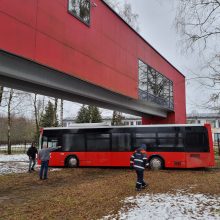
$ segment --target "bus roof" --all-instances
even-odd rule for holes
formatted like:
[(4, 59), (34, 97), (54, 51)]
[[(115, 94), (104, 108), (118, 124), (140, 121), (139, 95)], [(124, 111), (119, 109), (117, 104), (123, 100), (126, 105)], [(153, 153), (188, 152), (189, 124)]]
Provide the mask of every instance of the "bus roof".
[(74, 129), (89, 129), (106, 128), (134, 128), (151, 127), (192, 127), (199, 126), (203, 126), (205, 125), (197, 124), (169, 124), (163, 125), (165, 124), (159, 125), (146, 125), (130, 126), (106, 126), (108, 125), (104, 126), (88, 126), (88, 124), (85, 126), (81, 126), (81, 125), (79, 126), (75, 125), (77, 126), (65, 127), (47, 127), (42, 129), (47, 130), (62, 130), (69, 129), (67, 130)]

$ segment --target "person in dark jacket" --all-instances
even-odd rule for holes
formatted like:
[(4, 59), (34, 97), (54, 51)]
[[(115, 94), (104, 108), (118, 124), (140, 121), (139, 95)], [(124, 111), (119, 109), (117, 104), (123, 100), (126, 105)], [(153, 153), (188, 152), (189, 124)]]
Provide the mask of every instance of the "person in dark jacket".
[(44, 144), (42, 149), (39, 152), (38, 157), (40, 161), (41, 159), (41, 166), (39, 176), (40, 176), (40, 180), (44, 179), (45, 180), (47, 179), (48, 173), (48, 167), (50, 156), (50, 152), (51, 152), (61, 147), (55, 147), (47, 148), (47, 146), (48, 145)]
[(36, 148), (34, 143), (32, 143), (30, 148), (28, 149), (27, 154), (29, 158), (29, 168), (28, 172), (34, 171), (34, 169), (36, 162), (36, 156), (38, 152)]
[(148, 185), (144, 180), (144, 172), (147, 162), (147, 156), (145, 151), (146, 149), (146, 145), (140, 145), (137, 150), (133, 153), (130, 159), (130, 166), (135, 169), (137, 175), (136, 190), (139, 191), (142, 189), (147, 187)]

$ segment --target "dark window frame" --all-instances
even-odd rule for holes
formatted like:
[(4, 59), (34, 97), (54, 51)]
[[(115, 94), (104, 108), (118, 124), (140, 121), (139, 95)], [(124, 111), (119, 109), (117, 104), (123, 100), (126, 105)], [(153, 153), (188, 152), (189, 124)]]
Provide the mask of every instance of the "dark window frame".
[[(113, 132), (111, 136), (111, 152), (131, 152), (132, 150), (132, 133), (127, 131), (125, 132)], [(129, 150), (120, 150), (120, 147), (119, 150), (116, 151), (115, 148), (114, 144), (113, 144), (115, 140), (113, 139), (115, 138), (114, 135), (118, 135), (119, 134), (123, 134), (124, 136), (127, 135), (129, 136), (129, 143), (130, 147), (129, 145)], [(123, 146), (123, 149), (125, 149), (125, 146)]]
[[(152, 152), (185, 152), (185, 148), (183, 135), (183, 131), (176, 130), (174, 127), (173, 129), (169, 130), (160, 129), (156, 131), (152, 132), (153, 131), (149, 131), (145, 133), (141, 132), (137, 132), (134, 134), (134, 138), (135, 148), (136, 146), (142, 144), (146, 144), (147, 148), (147, 151)], [(167, 142), (167, 146), (162, 142)]]
[[(85, 134), (81, 133), (67, 133), (62, 135), (63, 152), (85, 152), (86, 150), (86, 143)], [(72, 148), (74, 145), (74, 144), (72, 145), (73, 141), (73, 137), (75, 136), (81, 136), (82, 139), (80, 140), (83, 140), (83, 144), (85, 145), (81, 146), (80, 145), (80, 150), (76, 150), (72, 149)], [(67, 138), (71, 137), (70, 141), (71, 139), (71, 149), (70, 150), (66, 150), (66, 146), (64, 146), (64, 137), (68, 135), (69, 137)]]
[[(150, 152), (183, 152), (187, 153), (192, 152), (209, 152), (210, 148), (208, 132), (206, 128), (202, 126), (191, 126), (177, 127), (154, 127), (150, 128), (134, 127), (127, 128), (127, 127), (120, 128), (114, 127), (103, 129), (80, 129), (54, 130), (50, 131), (44, 130), (43, 136), (50, 137), (55, 136), (61, 141), (62, 135), (67, 133), (72, 134), (84, 134), (86, 140), (86, 134), (92, 134), (96, 133), (101, 134), (110, 134), (110, 152), (121, 152), (123, 151), (115, 151), (116, 147), (113, 151), (112, 146), (113, 148), (112, 135), (115, 133), (130, 133), (130, 151), (135, 150), (136, 144), (137, 139), (139, 144), (142, 144), (141, 141), (144, 138), (137, 138), (135, 133), (148, 133), (147, 137), (148, 136), (155, 137), (153, 142), (156, 143), (155, 147), (153, 146), (147, 149)], [(192, 151), (187, 148), (186, 137), (187, 139), (187, 133), (193, 133), (195, 132), (204, 133), (203, 139), (204, 137), (204, 144), (198, 144), (198, 147), (201, 147), (201, 150), (197, 151)], [(158, 148), (158, 133), (176, 133), (176, 137), (177, 145), (171, 149), (167, 147), (163, 148), (164, 147)], [(87, 141), (85, 141), (86, 146), (85, 152), (87, 152)], [(41, 145), (42, 147), (43, 137), (41, 139)], [(146, 135), (139, 135), (139, 137), (143, 137)], [(156, 137), (152, 134), (156, 133)], [(192, 143), (193, 147), (196, 145)], [(205, 150), (208, 149), (209, 151)], [(188, 141), (191, 142), (191, 140)], [(61, 151), (63, 150), (58, 150)]]
[[(208, 140), (208, 136), (207, 132), (201, 131), (194, 131), (194, 130), (191, 132), (186, 132), (185, 135), (185, 152), (210, 152), (210, 148)], [(192, 141), (193, 138), (194, 144)]]
[[(142, 60), (138, 58), (138, 85), (139, 95), (139, 99), (144, 100), (146, 100), (159, 105), (163, 106), (172, 110), (174, 109), (174, 98), (173, 85), (173, 81), (171, 80), (167, 77)], [(164, 85), (163, 89), (161, 91), (163, 92), (160, 94), (156, 94), (152, 93), (151, 89), (149, 86), (149, 82), (153, 83), (152, 82), (149, 77), (149, 72), (150, 72), (153, 71), (157, 77), (161, 79), (161, 83), (157, 85), (159, 86), (160, 84)], [(141, 73), (144, 72), (146, 78), (145, 79), (141, 78)], [(141, 87), (143, 86), (143, 81), (147, 81), (145, 83), (145, 88)], [(145, 69), (146, 67), (146, 71), (141, 68), (143, 65)]]
[[(109, 133), (88, 133), (85, 135), (86, 143), (86, 152), (111, 152), (112, 146), (111, 134)], [(88, 150), (88, 141), (92, 141), (90, 140), (108, 140), (109, 142), (109, 149), (108, 151), (104, 150), (103, 151), (99, 150), (91, 151)], [(101, 134), (108, 135), (110, 136), (108, 137), (96, 137), (96, 135), (103, 135)], [(94, 135), (94, 137), (91, 136)], [(89, 136), (91, 137), (88, 137)]]
[(67, 3), (67, 9), (68, 13), (76, 18), (83, 23), (89, 27), (91, 26), (91, 1), (89, 0), (85, 0), (89, 2), (89, 22), (88, 23), (79, 16), (71, 11), (70, 7), (69, 6), (69, 2), (72, 0), (68, 0)]

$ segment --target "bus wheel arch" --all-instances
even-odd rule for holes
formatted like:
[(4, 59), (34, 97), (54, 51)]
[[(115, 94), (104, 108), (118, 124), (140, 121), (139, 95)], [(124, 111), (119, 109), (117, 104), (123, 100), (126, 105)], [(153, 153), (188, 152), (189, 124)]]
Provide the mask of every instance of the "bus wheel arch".
[(70, 168), (75, 168), (79, 166), (79, 160), (77, 156), (75, 155), (68, 155), (65, 160), (65, 167)]
[(149, 166), (151, 170), (160, 170), (164, 168), (165, 166), (165, 160), (159, 155), (152, 155), (149, 159)]

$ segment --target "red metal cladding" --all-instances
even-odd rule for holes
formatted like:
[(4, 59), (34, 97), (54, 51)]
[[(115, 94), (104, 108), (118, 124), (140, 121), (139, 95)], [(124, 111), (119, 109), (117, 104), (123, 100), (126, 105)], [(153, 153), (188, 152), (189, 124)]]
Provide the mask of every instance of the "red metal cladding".
[[(62, 167), (66, 165), (65, 163), (68, 156), (76, 156), (79, 162), (79, 166), (107, 166), (120, 167), (118, 166), (127, 167), (130, 165), (130, 158), (133, 152), (51, 152), (50, 160), (49, 165), (52, 166), (60, 166)], [(202, 152), (197, 153), (175, 152), (147, 152), (148, 158), (154, 155), (160, 156), (165, 162), (165, 168), (185, 168), (206, 167), (212, 167), (215, 165), (212, 157), (213, 153), (200, 153)], [(38, 164), (41, 164), (41, 162), (38, 158)]]
[(209, 166), (215, 166), (215, 159), (214, 146), (212, 136), (211, 126), (210, 124), (206, 124), (204, 125), (208, 131), (208, 137), (210, 150), (209, 159)]
[(185, 100), (185, 77), (179, 72), (166, 60), (112, 11), (106, 5), (102, 0), (94, 0), (98, 7), (91, 7), (91, 24), (88, 26), (81, 22), (72, 15), (68, 13), (67, 6), (68, 0), (34, 0), (30, 1), (20, 0), (13, 1), (1, 0), (0, 9), (0, 24), (1, 28), (0, 41), (0, 49), (4, 50), (9, 52), (55, 69), (115, 92), (125, 95), (132, 98), (138, 99), (138, 61), (139, 59), (146, 63), (173, 81), (174, 91), (174, 113), (170, 114), (166, 120), (162, 120), (159, 118), (154, 118), (150, 121), (143, 119), (143, 123), (185, 123), (186, 119)]

